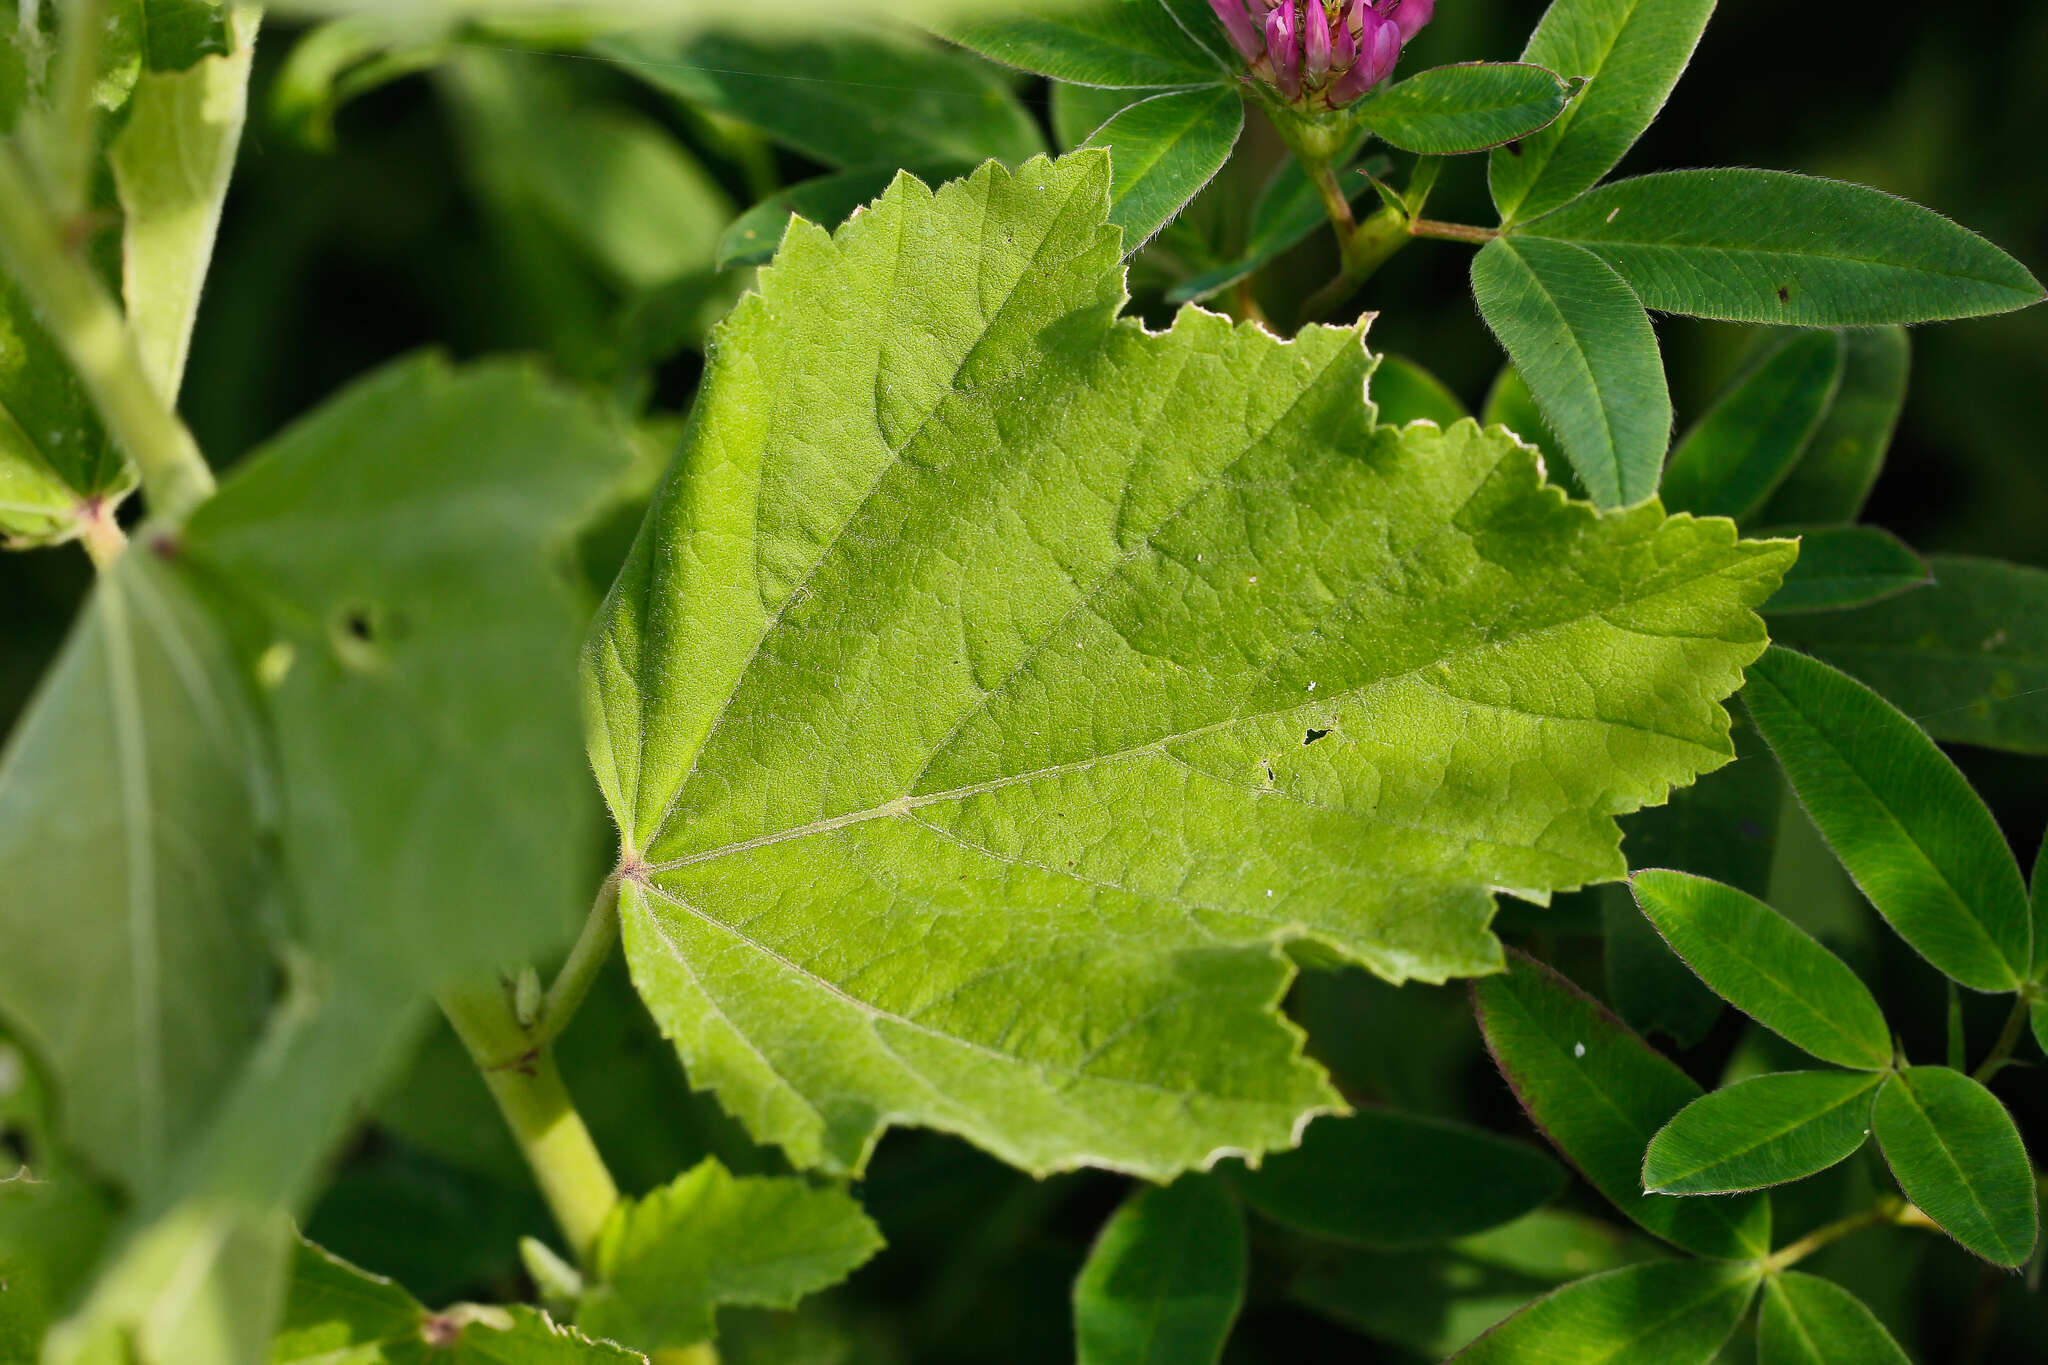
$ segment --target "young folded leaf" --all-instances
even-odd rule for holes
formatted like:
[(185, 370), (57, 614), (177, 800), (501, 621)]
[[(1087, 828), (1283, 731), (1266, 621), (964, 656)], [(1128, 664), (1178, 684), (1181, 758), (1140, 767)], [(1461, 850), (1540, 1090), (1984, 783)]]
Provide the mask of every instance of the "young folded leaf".
[(1910, 343), (1904, 327), (1842, 328), (1843, 368), (1833, 401), (1801, 458), (1756, 519), (1767, 526), (1852, 522), (1860, 513), (1878, 476), (1904, 405), (1910, 366)]
[(1768, 1198), (1753, 1195), (1697, 1200), (1645, 1193), (1642, 1184), (1643, 1153), (1657, 1132), (1702, 1092), (1697, 1084), (1551, 967), (1514, 953), (1505, 972), (1476, 982), (1474, 997), (1483, 1034), (1498, 1067), (1531, 1118), (1569, 1161), (1622, 1212), (1652, 1233), (1700, 1255), (1735, 1260), (1767, 1254), (1772, 1216)]
[(595, 1341), (550, 1320), (546, 1313), (525, 1305), (491, 1306), (460, 1304), (440, 1312), (427, 1310), (399, 1284), (360, 1269), (303, 1240), (297, 1246), (283, 1321), (268, 1356), (269, 1365), (326, 1365), (341, 1360), (389, 1365), (641, 1365), (642, 1354), (608, 1342)]
[(1570, 86), (1554, 72), (1526, 63), (1467, 63), (1421, 72), (1362, 100), (1355, 112), (1384, 141), (1397, 148), (1426, 155), (1449, 155), (1484, 150), (1534, 133), (1556, 120), (1565, 107)]
[(1745, 697), (1749, 710), (1815, 824), (1866, 896), (1909, 944), (1938, 969), (1967, 987), (1993, 992), (2014, 990), (2032, 969), (2033, 947), (2027, 892), (2017, 864), (1993, 817), (1958, 769), (1913, 722), (1862, 684), (1813, 658), (1774, 646), (1750, 671)]
[(1566, 1173), (1536, 1149), (1469, 1126), (1369, 1107), (1347, 1117), (1318, 1119), (1307, 1127), (1298, 1150), (1274, 1154), (1256, 1169), (1232, 1170), (1229, 1179), (1252, 1207), (1268, 1217), (1307, 1232), (1364, 1246), (1397, 1247), (1444, 1241), (1481, 1232), (1513, 1220), (1555, 1197), (1563, 1188)]
[(1986, 315), (2030, 306), (2043, 300), (2042, 286), (2021, 264), (1985, 239), (1926, 208), (1867, 187), (1780, 172), (1732, 168), (1655, 173), (1611, 183), (1517, 229), (1517, 234), (1579, 244), (1612, 266), (1652, 310), (1739, 321), (1806, 326), (1848, 326), (1919, 322)]
[(1859, 1299), (1833, 1282), (1795, 1271), (1767, 1278), (1758, 1321), (1758, 1365), (1911, 1365), (1910, 1360), (1882, 1324)]
[(1996, 1264), (2016, 1268), (2030, 1258), (2038, 1237), (2037, 1196), (2034, 1172), (2017, 1129), (2003, 1105), (1977, 1081), (1945, 1067), (1911, 1067), (1890, 1078), (1878, 1095), (1873, 1112), (1873, 1129), (1885, 1157), (1906, 1196), (1966, 1249)]
[(1593, 501), (1600, 506), (1625, 506), (1651, 496), (1656, 490), (1673, 416), (1656, 336), (1645, 311), (1626, 283), (1600, 259), (1570, 244), (1502, 236), (1476, 253), (1471, 269), (1475, 297), (1482, 314), (1515, 364)]
[(1302, 1118), (1338, 1104), (1272, 1007), (1291, 975), (1277, 941), (1304, 937), (1395, 980), (1477, 974), (1500, 962), (1488, 925), (1493, 887), (1543, 894), (1622, 872), (1610, 813), (1652, 802), (1730, 753), (1721, 697), (1762, 640), (1748, 607), (1776, 587), (1791, 547), (1737, 542), (1728, 523), (1664, 517), (1653, 505), (1603, 517), (1540, 486), (1527, 449), (1475, 426), (1376, 428), (1363, 394), (1371, 364), (1354, 329), (1311, 328), (1291, 342), (1190, 309), (1164, 334), (1115, 318), (1123, 286), (1101, 152), (927, 189), (906, 178), (834, 237), (802, 224), (723, 330), (689, 436), (600, 620), (588, 656), (593, 759), (627, 846), (622, 935), (637, 984), (698, 1083), (801, 1164), (857, 1170), (887, 1124), (941, 1126), (1035, 1172), (1087, 1162), (1165, 1176), (1216, 1156), (1289, 1146)]
[(1892, 534), (1876, 526), (1825, 526), (1797, 531), (1801, 545), (1800, 556), (1765, 609), (1774, 615), (1799, 612), (1839, 611), (1863, 606), (1935, 583), (1927, 562)]
[(715, 1332), (714, 1311), (725, 1304), (791, 1309), (803, 1296), (839, 1282), (882, 1247), (881, 1235), (850, 1194), (833, 1188), (812, 1188), (802, 1177), (732, 1177), (715, 1159), (708, 1159), (643, 1199), (622, 1201), (614, 1210), (590, 1253), (595, 1282), (577, 1308), (576, 1325), (591, 1336), (621, 1342), (650, 1353), (709, 1340)]
[(1841, 375), (1844, 345), (1835, 332), (1792, 332), (1764, 352), (1746, 372), (1723, 391), (1707, 414), (1676, 445), (1663, 473), (1660, 495), (1668, 509), (1704, 515), (1722, 515), (1747, 523), (1797, 463), (1832, 402)]
[(1781, 618), (1772, 631), (1781, 643), (1810, 653), (1864, 681), (1940, 740), (2048, 756), (2048, 570), (1976, 557), (1934, 555), (1927, 560), (1934, 584), (1854, 611)]
[(1856, 1152), (1869, 1135), (1871, 1098), (1884, 1077), (1866, 1072), (1782, 1072), (1757, 1076), (1704, 1096), (1681, 1111), (1654, 1137), (1646, 1153), (1642, 1179), (1646, 1191), (1671, 1194), (1708, 1195), (1756, 1189), (1800, 1179), (1833, 1166)]
[(1688, 63), (1713, 9), (1714, 0), (1553, 0), (1526, 47), (1521, 60), (1588, 82), (1553, 124), (1534, 135), (1491, 153), (1489, 186), (1504, 223), (1535, 217), (1577, 198), (1609, 172), (1655, 118)]
[(1085, 146), (1108, 148), (1113, 159), (1109, 222), (1122, 230), (1125, 254), (1135, 253), (1218, 173), (1234, 147), (1244, 122), (1244, 103), (1235, 92), (1217, 87), (1158, 94), (1129, 106), (1091, 134)]
[(1757, 1288), (1758, 1273), (1752, 1265), (1693, 1261), (1663, 1261), (1606, 1272), (1576, 1282), (1545, 1296), (1477, 1339), (1453, 1359), (1459, 1365), (1710, 1365), (1741, 1321)]
[(1851, 968), (1802, 929), (1759, 900), (1732, 886), (1681, 872), (1652, 869), (1636, 872), (1630, 882), (1641, 910), (1671, 946), (1715, 992), (1781, 1036), (1819, 1058), (1847, 1067), (1880, 1072), (1890, 1067), (1893, 1055), (1890, 1031), (1875, 999)]
[(1140, 1189), (1106, 1222), (1073, 1288), (1077, 1365), (1212, 1365), (1218, 1359), (1244, 1299), (1248, 1259), (1243, 1217), (1229, 1193), (1214, 1179), (1189, 1176), (1163, 1188)]

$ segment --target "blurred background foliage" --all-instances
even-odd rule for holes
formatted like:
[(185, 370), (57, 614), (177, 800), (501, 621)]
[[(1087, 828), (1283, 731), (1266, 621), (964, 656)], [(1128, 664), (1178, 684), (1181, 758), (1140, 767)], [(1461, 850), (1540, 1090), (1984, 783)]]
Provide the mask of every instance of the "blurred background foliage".
[[(211, 458), (227, 465), (355, 376), (421, 345), (463, 356), (530, 350), (648, 420), (643, 489), (658, 471), (695, 387), (706, 332), (748, 282), (748, 267), (718, 268), (721, 238), (742, 209), (828, 168), (584, 54), (533, 54), (481, 36), (355, 70), (367, 91), (333, 111), (273, 98), (283, 62), (303, 33), (278, 24), (263, 35), (249, 128), (193, 350), (183, 409)], [(1929, 9), (1905, 0), (1723, 0), (1688, 75), (1622, 171), (1731, 163), (1798, 170), (1868, 183), (1934, 207), (1987, 235), (2038, 272), (2048, 265), (2048, 186), (2040, 140), (2048, 115), (2048, 7), (2019, 0)], [(728, 1361), (1069, 1360), (1068, 1285), (1124, 1182), (1092, 1173), (1035, 1183), (948, 1139), (903, 1132), (884, 1145), (862, 1192), (892, 1248), (802, 1315), (728, 1314), (720, 1347)], [(346, 1157), (308, 1232), (335, 1251), (398, 1277), (428, 1301), (522, 1293), (516, 1238), (548, 1224), (480, 1084), (449, 1039), (439, 1039)], [(1644, 1254), (1634, 1237), (1583, 1219), (1601, 1206), (1582, 1191), (1517, 1235), (1419, 1251), (1331, 1249), (1255, 1223), (1252, 1295), (1227, 1360), (1432, 1359), (1548, 1284)], [(2048, 567), (2048, 308), (1916, 331), (1909, 406), (1867, 516), (1927, 553), (1966, 552)], [(1528, 1132), (1480, 1047), (1463, 989), (1389, 989), (1356, 973), (1308, 973), (1291, 1004), (1351, 1097)], [(623, 1183), (645, 1189), (710, 1150), (736, 1170), (775, 1168), (708, 1100), (691, 1095), (616, 968), (564, 1042), (564, 1069)], [(1859, 1290), (1922, 1361), (2048, 1359), (2039, 1277), (1989, 1271), (1947, 1242), (1892, 1228), (1830, 1247), (1813, 1265)], [(1476, 409), (1502, 363), (1469, 298), (1465, 249), (1420, 241), (1366, 286), (1374, 345), (1419, 360)], [(1939, 977), (1875, 923), (1793, 812), (1782, 822), (1777, 885), (1801, 888), (1797, 915), (1845, 954), (1910, 1023), (1909, 1051), (1940, 1055), (1947, 1001)], [(82, 552), (0, 555), (0, 716), (11, 722), (69, 625), (90, 575)], [(1135, 307), (1152, 315), (1202, 233), (1228, 233), (1283, 152), (1255, 114), (1234, 165), (1134, 269)], [(1405, 66), (1517, 56), (1542, 0), (1444, 0)], [(1597, 989), (1629, 949), (1602, 936), (1603, 901), (1592, 894), (1542, 912), (1510, 907), (1501, 926)], [(1770, 1039), (1725, 1013), (1662, 1000), (1685, 1065), (1706, 1083), (1785, 1065)], [(1756, 329), (1669, 319), (1659, 324), (1682, 429), (1739, 365)], [(2041, 758), (1956, 750), (2026, 860), (2048, 820)], [(1779, 1195), (1782, 1237), (1858, 1206), (1885, 1178), (1871, 1153)], [(1333, 270), (1328, 234), (1318, 231), (1261, 279), (1259, 303), (1281, 320)], [(1431, 206), (1440, 218), (1482, 220), (1484, 158), (1452, 163)], [(2036, 1145), (2048, 1136), (2039, 1067), (2015, 1067), (1997, 1086)], [(583, 547), (595, 600), (638, 518), (627, 506)], [(1018, 93), (1055, 136), (1044, 83), (999, 73)], [(737, 77), (743, 99), (781, 98), (773, 79)], [(1998, 1025), (1971, 1011), (1973, 1038)]]

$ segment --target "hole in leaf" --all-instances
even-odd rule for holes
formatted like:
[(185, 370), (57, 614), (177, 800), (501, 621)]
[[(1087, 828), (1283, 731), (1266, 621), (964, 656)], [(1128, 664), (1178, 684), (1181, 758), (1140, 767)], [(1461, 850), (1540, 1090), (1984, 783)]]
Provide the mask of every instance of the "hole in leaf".
[(382, 667), (386, 661), (386, 646), (401, 634), (396, 619), (379, 605), (372, 603), (348, 603), (336, 609), (330, 624), (330, 639), (336, 655), (346, 667), (359, 671), (371, 671)]
[(1790, 290), (1789, 286), (1781, 285), (1776, 290), (1778, 300), (1782, 304), (1789, 303), (1790, 295)]
[(1311, 745), (1324, 738), (1331, 732), (1327, 729), (1309, 728), (1305, 733), (1303, 743), (1304, 747)]
[(1270, 760), (1261, 760), (1267, 786), (1273, 786), (1277, 780), (1273, 766)]

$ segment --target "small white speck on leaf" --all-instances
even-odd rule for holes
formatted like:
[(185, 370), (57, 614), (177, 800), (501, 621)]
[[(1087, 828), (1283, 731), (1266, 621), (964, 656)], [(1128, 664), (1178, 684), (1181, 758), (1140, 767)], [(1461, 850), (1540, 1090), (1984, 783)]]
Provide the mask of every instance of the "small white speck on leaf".
[(1274, 889), (1268, 888), (1265, 893), (1268, 898), (1273, 897), (1275, 893)]
[(1617, 206), (1610, 211), (1605, 220), (1608, 223), (1612, 223), (1618, 215), (1621, 207)]
[(1574, 1046), (1573, 1053), (1575, 1058), (1582, 1059), (1586, 1054), (1587, 1050), (1583, 1042), (1577, 1042)]
[(1256, 574), (1248, 575), (1248, 584), (1255, 585), (1258, 583), (1258, 577)]
[(1310, 681), (1307, 685), (1307, 691), (1312, 692), (1314, 691), (1317, 685), (1315, 681)]

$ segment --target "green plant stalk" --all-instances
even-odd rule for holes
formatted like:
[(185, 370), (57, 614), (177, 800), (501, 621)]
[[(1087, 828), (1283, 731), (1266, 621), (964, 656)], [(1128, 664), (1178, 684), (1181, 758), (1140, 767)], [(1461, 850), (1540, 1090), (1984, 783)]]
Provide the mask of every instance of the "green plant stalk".
[(505, 988), (493, 985), (447, 991), (440, 995), (440, 1005), (480, 1071), (574, 1256), (586, 1263), (600, 1231), (621, 1196), (566, 1088), (550, 1049), (534, 1045), (519, 1024)]
[(84, 211), (96, 140), (98, 111), (94, 99), (99, 70), (101, 41), (108, 19), (108, 0), (64, 0), (54, 76), (45, 119), (37, 123), (36, 150), (45, 185), (60, 220), (69, 221)]
[(1866, 1210), (1821, 1227), (1781, 1248), (1759, 1262), (1766, 1273), (1775, 1273), (1789, 1268), (1831, 1243), (1865, 1228), (1886, 1224), (1901, 1226), (1934, 1227), (1932, 1221), (1917, 1207), (1895, 1196), (1886, 1196)]
[(71, 362), (112, 438), (137, 466), (154, 514), (176, 526), (213, 493), (214, 479), (191, 433), (152, 385), (124, 316), (80, 257), (68, 247), (62, 230), (13, 145), (0, 144), (0, 263), (14, 279)]
[(2026, 1029), (2034, 993), (2030, 987), (2019, 991), (2003, 1028), (1991, 1051), (1971, 1075), (1980, 1083), (1988, 1082), (2011, 1057)]
[(1339, 232), (1341, 266), (1339, 274), (1303, 304), (1302, 319), (1311, 321), (1330, 316), (1373, 274), (1413, 238), (1405, 214), (1386, 206), (1347, 233)]
[(567, 1026), (590, 989), (618, 939), (618, 898), (625, 871), (622, 867), (608, 876), (600, 889), (571, 952), (543, 998), (537, 1017), (526, 1028), (532, 1046), (544, 1047), (552, 1043)]

